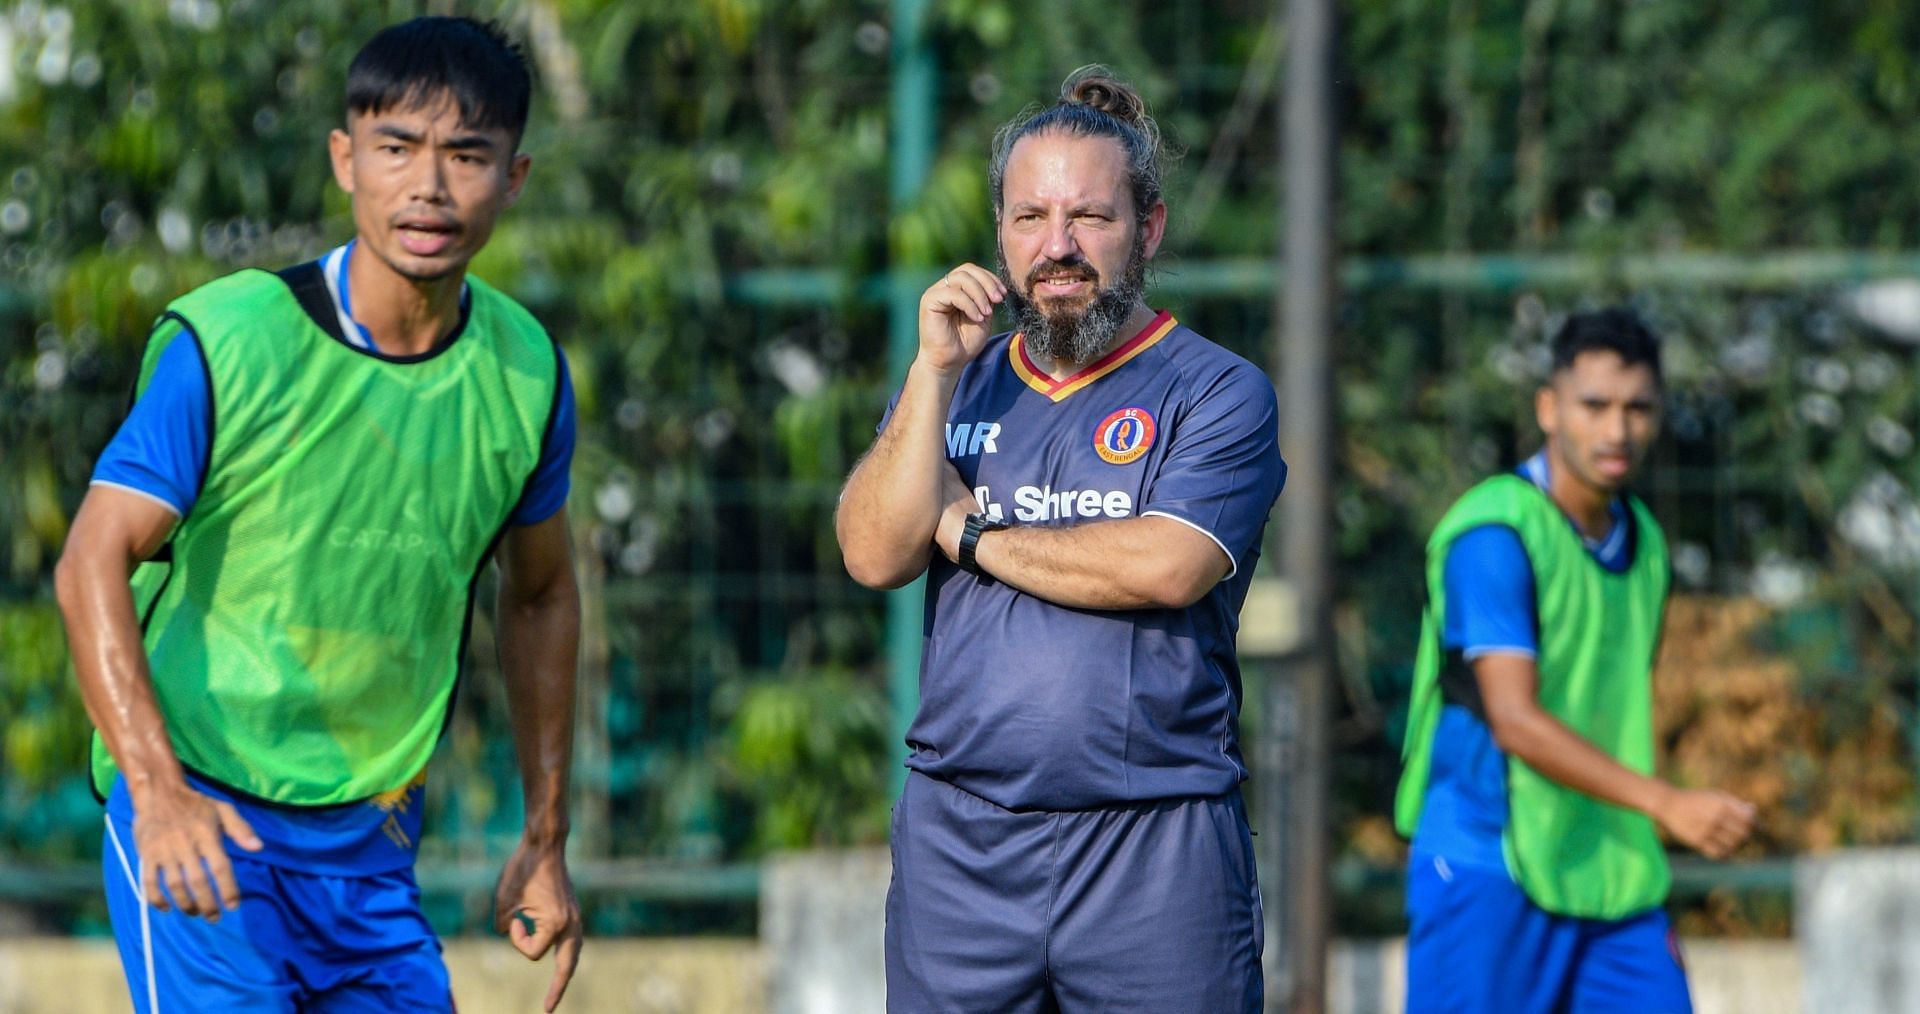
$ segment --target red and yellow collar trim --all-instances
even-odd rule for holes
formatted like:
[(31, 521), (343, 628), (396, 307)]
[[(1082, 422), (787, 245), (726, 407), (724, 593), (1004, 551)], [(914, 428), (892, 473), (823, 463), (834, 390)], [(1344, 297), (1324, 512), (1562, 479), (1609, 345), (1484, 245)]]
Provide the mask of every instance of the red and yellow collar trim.
[(1160, 341), (1176, 327), (1178, 322), (1164, 309), (1135, 336), (1067, 378), (1056, 381), (1030, 359), (1026, 348), (1023, 334), (1016, 334), (1009, 343), (1009, 358), (1012, 369), (1029, 387), (1057, 403), (1124, 365)]

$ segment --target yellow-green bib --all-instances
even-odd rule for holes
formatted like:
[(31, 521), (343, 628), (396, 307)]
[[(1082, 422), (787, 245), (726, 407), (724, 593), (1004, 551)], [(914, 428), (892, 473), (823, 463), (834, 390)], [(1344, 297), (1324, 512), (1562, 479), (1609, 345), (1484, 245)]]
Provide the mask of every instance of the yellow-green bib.
[[(442, 729), (463, 662), (474, 584), (537, 465), (559, 392), (558, 350), (526, 310), (478, 279), (469, 279), (470, 305), (462, 331), (422, 357), (386, 358), (350, 346), (316, 321), (318, 269), (295, 269), (284, 276), (250, 269), (215, 281), (173, 302), (166, 314), (184, 326), (161, 332), (199, 342), (214, 405), (211, 447), (202, 490), (160, 559), (140, 566), (132, 581), (160, 707), (182, 763), (202, 776), (265, 801), (310, 806), (354, 801), (402, 786), (424, 767)], [(95, 790), (105, 794), (113, 778), (113, 761), (95, 736)], [(156, 339), (147, 350), (140, 385), (145, 387), (166, 343)]]
[[(1532, 565), (1537, 605), (1540, 706), (1629, 769), (1652, 774), (1651, 670), (1671, 579), (1664, 534), (1642, 503), (1628, 496), (1631, 563), (1623, 573), (1609, 572), (1595, 560), (1557, 505), (1531, 481), (1513, 474), (1489, 479), (1468, 492), (1441, 520), (1427, 548), (1428, 606), (1423, 621), (1395, 818), (1400, 833), (1412, 837), (1424, 803), (1434, 738), (1444, 700), (1442, 689), (1446, 557), (1455, 539), (1476, 527), (1499, 524), (1516, 532)], [(1507, 757), (1509, 818), (1501, 841), (1509, 873), (1535, 903), (1552, 913), (1615, 920), (1662, 904), (1670, 886), (1670, 870), (1651, 818), (1560, 786), (1515, 757)]]

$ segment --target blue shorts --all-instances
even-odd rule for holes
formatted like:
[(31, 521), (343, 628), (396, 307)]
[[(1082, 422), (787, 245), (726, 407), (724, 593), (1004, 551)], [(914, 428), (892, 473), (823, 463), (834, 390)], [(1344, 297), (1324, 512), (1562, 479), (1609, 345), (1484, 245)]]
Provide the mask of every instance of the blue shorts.
[(912, 772), (892, 818), (893, 878), (887, 899), (886, 941), (887, 1009), (892, 1012), (1055, 1012), (1137, 1010), (1168, 1014), (1229, 1014), (1262, 1010), (1262, 915), (1249, 829), (1238, 792), (1215, 798), (1158, 801), (1071, 812), (1008, 811), (961, 788)]
[(324, 876), (302, 873), (229, 855), (243, 900), (214, 923), (173, 910), (159, 911), (146, 906), (137, 885), (140, 869), (130, 824), (110, 816), (104, 847), (104, 871), (109, 912), (135, 1009), (143, 1014), (210, 1011), (283, 1012), (445, 1012), (453, 1009), (449, 978), (438, 941), (421, 912), (412, 869), (365, 877)]
[(1658, 909), (1617, 921), (1584, 919), (1551, 914), (1535, 905), (1505, 871), (1450, 864), (1441, 857), (1415, 851), (1410, 861), (1406, 904), (1411, 926), (1408, 943), (1407, 1013), (1432, 1012), (1538, 1014), (1688, 1014), (1693, 1008), (1677, 944), (1665, 911)]

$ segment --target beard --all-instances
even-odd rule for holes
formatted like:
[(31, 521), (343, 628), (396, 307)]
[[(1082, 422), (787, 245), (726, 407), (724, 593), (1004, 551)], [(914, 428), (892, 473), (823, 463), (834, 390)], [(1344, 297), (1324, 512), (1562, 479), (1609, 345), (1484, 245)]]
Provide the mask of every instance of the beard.
[[(1117, 334), (1144, 296), (1146, 268), (1143, 230), (1138, 232), (1123, 275), (1111, 284), (1103, 284), (1095, 268), (1081, 256), (1064, 261), (1040, 260), (1028, 272), (1024, 286), (1013, 282), (1001, 251), (998, 273), (1007, 290), (1006, 304), (1030, 354), (1080, 365), (1090, 363), (1109, 348)], [(1087, 278), (1095, 289), (1091, 300), (1037, 299), (1029, 295), (1042, 276), (1076, 272)]]

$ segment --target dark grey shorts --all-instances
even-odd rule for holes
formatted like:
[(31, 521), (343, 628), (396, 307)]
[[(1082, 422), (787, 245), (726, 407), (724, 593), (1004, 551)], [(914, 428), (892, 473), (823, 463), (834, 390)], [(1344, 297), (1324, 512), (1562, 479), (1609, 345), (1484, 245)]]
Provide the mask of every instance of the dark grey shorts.
[(893, 878), (887, 902), (886, 969), (890, 1013), (1151, 1011), (1160, 1014), (1225, 1014), (1261, 1011), (1263, 924), (1251, 840), (1239, 792), (1211, 798), (1153, 801), (1085, 811), (1015, 812), (917, 772), (910, 774), (892, 821)]

